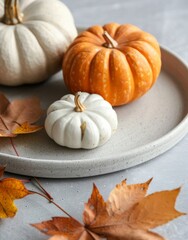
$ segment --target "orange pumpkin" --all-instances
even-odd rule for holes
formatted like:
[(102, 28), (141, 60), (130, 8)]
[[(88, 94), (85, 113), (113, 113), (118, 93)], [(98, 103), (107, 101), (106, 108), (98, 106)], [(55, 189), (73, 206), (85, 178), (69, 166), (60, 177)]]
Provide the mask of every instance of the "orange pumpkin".
[(141, 30), (137, 27), (129, 24), (121, 25), (115, 23), (111, 23), (103, 26), (94, 26), (81, 33), (70, 46), (64, 57), (63, 64), (63, 72), (65, 84), (71, 92), (75, 93), (80, 91), (99, 94), (114, 106), (125, 104), (134, 100), (140, 97), (149, 90), (156, 80), (160, 72), (161, 66), (161, 57), (160, 48), (158, 43), (154, 36)]

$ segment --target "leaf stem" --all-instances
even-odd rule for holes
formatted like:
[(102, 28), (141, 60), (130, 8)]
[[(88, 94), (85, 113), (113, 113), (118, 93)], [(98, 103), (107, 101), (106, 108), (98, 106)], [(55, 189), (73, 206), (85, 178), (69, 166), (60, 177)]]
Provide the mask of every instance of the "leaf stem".
[(2, 117), (0, 115), (0, 120), (1, 120), (5, 128), (9, 131), (9, 130)]
[(13, 140), (11, 137), (9, 138), (14, 151), (17, 156), (20, 157), (20, 155), (18, 153)]
[(49, 202), (53, 204), (58, 208), (65, 214), (69, 217), (73, 219), (74, 219), (71, 215), (66, 212), (63, 208), (56, 203), (55, 203), (53, 199), (50, 199), (45, 195), (41, 193), (35, 191), (29, 190), (30, 193), (39, 195), (44, 198), (48, 200), (49, 201), (51, 201)]
[(54, 200), (52, 196), (46, 191), (40, 182), (36, 177), (33, 177), (33, 178), (41, 189), (42, 189), (43, 193), (47, 196), (50, 202), (52, 202)]

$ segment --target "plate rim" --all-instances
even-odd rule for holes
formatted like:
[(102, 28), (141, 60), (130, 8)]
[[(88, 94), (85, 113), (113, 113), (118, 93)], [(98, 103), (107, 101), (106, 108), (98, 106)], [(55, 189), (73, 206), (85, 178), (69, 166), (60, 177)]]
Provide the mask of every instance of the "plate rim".
[[(81, 166), (84, 161), (85, 168), (90, 165), (91, 165), (91, 161), (96, 161), (95, 164), (100, 165), (104, 163), (108, 160), (109, 164), (113, 157), (117, 161), (124, 161), (124, 159), (131, 159), (135, 152), (140, 156), (144, 153), (149, 151), (153, 149), (152, 146), (159, 147), (168, 142), (168, 138), (170, 140), (175, 133), (176, 138), (175, 142), (170, 146), (163, 151), (160, 151), (160, 153), (154, 155), (153, 157), (143, 161), (146, 162), (168, 150), (181, 140), (188, 132), (188, 110), (187, 112), (181, 121), (172, 129), (167, 133), (161, 137), (153, 141), (141, 146), (132, 149), (127, 151), (126, 154), (123, 152), (118, 154), (114, 154), (109, 157), (101, 157), (100, 160), (97, 158), (76, 159), (72, 160), (63, 159), (59, 160), (55, 159), (50, 159), (32, 158), (14, 155), (0, 152), (0, 162), (2, 161), (1, 158), (6, 158), (5, 163), (11, 160), (17, 160), (17, 164), (23, 164), (23, 160), (25, 165), (28, 164), (34, 163), (41, 168), (41, 164), (46, 166), (51, 165), (51, 160), (58, 165), (64, 166), (67, 165), (71, 168), (74, 166), (74, 168), (82, 167)], [(118, 169), (114, 171), (109, 171), (96, 174), (97, 173), (91, 173), (81, 174), (81, 176), (75, 176), (75, 174), (72, 175), (70, 174), (66, 176), (60, 176), (60, 175), (52, 177), (47, 174), (40, 175), (39, 177), (60, 178), (84, 177), (100, 175), (121, 170), (140, 164), (142, 161), (139, 163), (130, 165), (127, 167)], [(182, 64), (186, 69), (188, 75), (188, 64), (177, 54), (166, 47), (160, 45), (162, 55), (165, 53), (172, 56)], [(10, 171), (8, 165), (6, 171), (9, 172), (16, 173), (24, 175), (24, 173), (19, 173), (19, 171)]]

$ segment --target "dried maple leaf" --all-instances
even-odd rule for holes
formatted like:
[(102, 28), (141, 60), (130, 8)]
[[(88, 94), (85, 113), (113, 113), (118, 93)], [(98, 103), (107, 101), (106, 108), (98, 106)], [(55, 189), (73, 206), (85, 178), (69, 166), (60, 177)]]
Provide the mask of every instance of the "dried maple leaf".
[(175, 202), (180, 190), (179, 188), (174, 190), (168, 191), (157, 192), (150, 195), (146, 196), (149, 185), (151, 180), (144, 183), (138, 184), (127, 185), (125, 179), (113, 189), (109, 196), (108, 200), (105, 202), (97, 187), (94, 184), (91, 196), (85, 206), (83, 216), (83, 220), (84, 224), (82, 224), (73, 218), (69, 217), (55, 217), (51, 220), (31, 225), (44, 233), (51, 236), (50, 240), (67, 240), (65, 239), (74, 240), (96, 240), (100, 239), (115, 240), (164, 240), (164, 238), (156, 233), (150, 231), (150, 229), (166, 223), (184, 214), (174, 209)]
[[(0, 93), (0, 137), (14, 137), (18, 134), (15, 134), (15, 130), (21, 126), (19, 125), (24, 126), (21, 124), (29, 123), (27, 124), (32, 124), (38, 121), (43, 113), (43, 111), (40, 106), (40, 102), (38, 98), (34, 97), (25, 99), (17, 99), (10, 102), (9, 101), (4, 94)], [(41, 128), (40, 126), (37, 130), (38, 130), (42, 129)], [(22, 131), (24, 135), (26, 132)], [(32, 131), (28, 131), (27, 133), (31, 132)]]
[[(0, 218), (3, 218), (12, 217), (16, 214), (17, 210), (17, 209), (13, 201), (16, 199), (19, 199), (24, 197), (32, 193), (28, 190), (26, 189), (22, 181), (17, 179), (11, 178), (5, 178), (1, 180), (0, 181)], [(5, 166), (0, 165), (0, 177), (2, 177), (5, 169)]]
[(45, 234), (53, 236), (50, 240), (61, 240), (65, 239), (78, 240), (76, 239), (82, 240), (86, 240), (84, 239), (90, 240), (94, 239), (98, 240), (101, 239), (100, 237), (93, 233), (88, 230), (87, 232), (85, 228), (80, 222), (79, 222), (73, 218), (61, 217), (55, 217), (51, 220), (36, 224), (31, 224)]

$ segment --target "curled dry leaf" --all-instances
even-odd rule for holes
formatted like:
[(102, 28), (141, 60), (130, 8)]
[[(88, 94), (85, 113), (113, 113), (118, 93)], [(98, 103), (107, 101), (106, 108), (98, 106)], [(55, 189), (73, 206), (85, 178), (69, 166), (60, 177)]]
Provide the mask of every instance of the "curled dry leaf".
[(94, 184), (91, 196), (85, 206), (83, 214), (83, 220), (84, 224), (82, 224), (73, 218), (67, 217), (55, 217), (48, 221), (31, 225), (44, 233), (51, 236), (50, 240), (62, 240), (66, 239), (73, 240), (96, 240), (100, 239), (117, 240), (164, 240), (164, 238), (156, 233), (150, 231), (150, 229), (166, 223), (184, 214), (178, 211), (174, 208), (175, 202), (180, 190), (179, 188), (174, 190), (157, 192), (146, 196), (151, 179), (145, 183), (128, 185), (125, 180), (116, 186), (111, 192), (107, 201), (105, 202), (97, 187)]
[[(17, 209), (14, 203), (14, 200), (22, 198), (26, 196), (31, 193), (25, 188), (25, 187), (22, 181), (17, 179), (11, 178), (5, 178), (1, 180), (0, 181), (0, 218), (3, 218), (14, 217), (17, 211)], [(5, 169), (5, 166), (0, 165), (0, 177), (2, 177)]]
[(42, 129), (44, 127), (42, 126), (32, 125), (27, 122), (26, 122), (22, 124), (15, 129), (12, 133), (17, 135), (21, 134), (25, 134), (32, 133), (36, 132)]
[[(10, 102), (9, 101), (4, 94), (0, 93), (0, 137), (14, 137), (18, 134), (15, 133), (20, 126), (21, 125), (23, 130), (19, 132), (19, 134), (23, 133), (22, 134), (34, 132), (34, 131), (28, 131), (28, 127), (33, 128), (28, 124), (32, 124), (38, 121), (42, 115), (43, 114), (43, 110), (41, 108), (39, 99), (35, 97), (24, 99), (17, 99)], [(37, 130), (35, 127), (35, 131), (37, 131), (41, 129), (41, 127), (40, 126)], [(25, 124), (28, 123), (27, 127), (26, 128)], [(25, 133), (24, 131), (25, 128)]]

